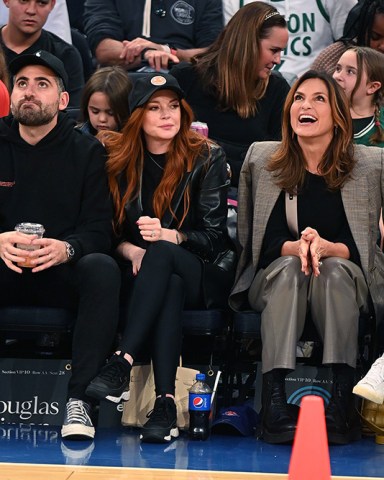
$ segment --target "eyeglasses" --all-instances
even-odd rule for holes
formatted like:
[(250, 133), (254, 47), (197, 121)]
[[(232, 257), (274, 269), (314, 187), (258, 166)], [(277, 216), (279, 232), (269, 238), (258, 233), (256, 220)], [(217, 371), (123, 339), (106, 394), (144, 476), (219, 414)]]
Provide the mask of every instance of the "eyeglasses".
[(165, 3), (164, 0), (157, 0), (158, 5), (154, 12), (156, 16), (163, 18), (165, 17), (167, 12), (166, 11), (164, 3)]

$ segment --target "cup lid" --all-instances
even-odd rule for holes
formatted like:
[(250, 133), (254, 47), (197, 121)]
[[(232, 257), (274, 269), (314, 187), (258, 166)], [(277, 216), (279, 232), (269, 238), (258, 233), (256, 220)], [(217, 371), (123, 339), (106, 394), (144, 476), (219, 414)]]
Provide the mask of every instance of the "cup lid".
[(29, 234), (39, 234), (44, 233), (45, 229), (44, 229), (43, 225), (35, 223), (27, 222), (23, 222), (21, 223), (20, 223), (15, 226), (15, 230), (18, 231)]

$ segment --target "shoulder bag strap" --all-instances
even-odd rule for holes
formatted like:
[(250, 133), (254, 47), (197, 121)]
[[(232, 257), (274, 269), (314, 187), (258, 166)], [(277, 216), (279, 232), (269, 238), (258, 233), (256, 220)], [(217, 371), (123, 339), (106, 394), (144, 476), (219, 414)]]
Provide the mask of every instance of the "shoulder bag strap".
[(291, 194), (287, 192), (285, 194), (285, 203), (286, 215), (288, 227), (292, 235), (297, 239), (299, 239), (298, 225), (297, 208), (297, 195)]

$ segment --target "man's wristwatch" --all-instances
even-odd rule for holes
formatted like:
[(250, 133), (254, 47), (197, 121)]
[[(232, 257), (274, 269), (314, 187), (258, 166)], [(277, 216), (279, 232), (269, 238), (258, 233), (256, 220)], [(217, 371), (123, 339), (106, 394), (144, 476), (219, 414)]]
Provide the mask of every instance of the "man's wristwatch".
[(67, 262), (71, 261), (73, 258), (75, 254), (75, 251), (73, 246), (69, 243), (65, 241), (64, 240), (65, 247), (66, 245)]

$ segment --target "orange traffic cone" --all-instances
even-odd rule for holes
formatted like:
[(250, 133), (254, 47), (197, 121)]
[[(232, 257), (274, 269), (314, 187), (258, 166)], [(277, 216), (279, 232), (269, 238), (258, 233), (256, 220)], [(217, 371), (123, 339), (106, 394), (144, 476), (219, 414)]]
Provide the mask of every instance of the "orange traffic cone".
[(331, 480), (331, 470), (325, 419), (323, 399), (318, 396), (310, 395), (302, 398), (301, 405), (298, 421), (297, 428), (294, 440), (289, 469), (289, 480)]

